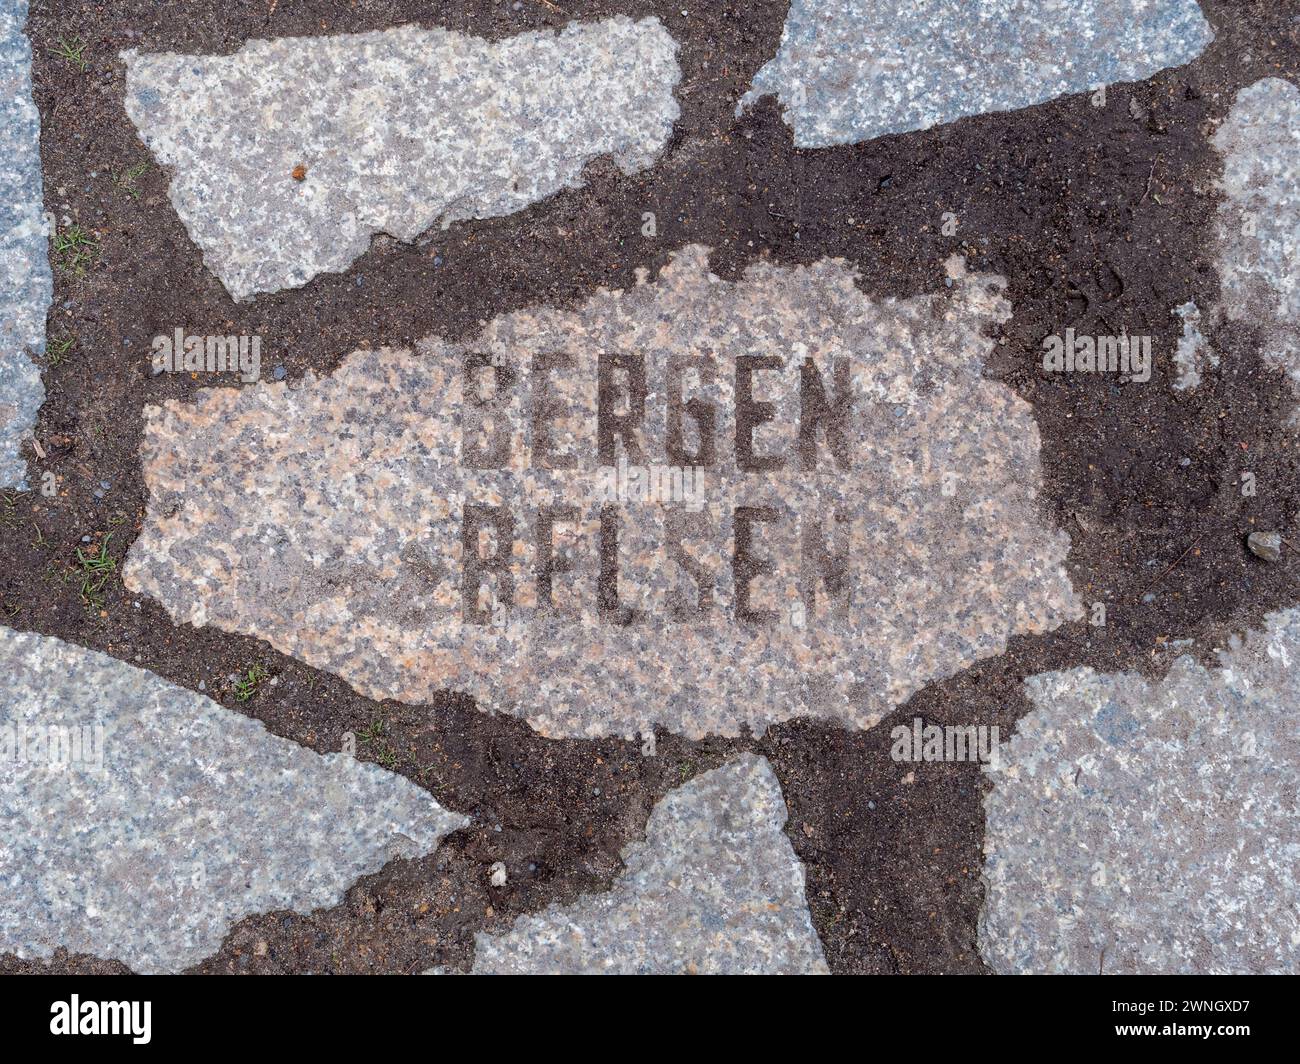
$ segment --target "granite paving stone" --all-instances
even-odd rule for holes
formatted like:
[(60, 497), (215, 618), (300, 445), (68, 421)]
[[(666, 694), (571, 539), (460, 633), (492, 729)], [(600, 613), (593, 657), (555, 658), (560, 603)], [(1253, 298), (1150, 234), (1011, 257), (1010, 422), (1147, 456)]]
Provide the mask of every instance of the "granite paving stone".
[(780, 787), (768, 760), (752, 753), (705, 773), (665, 796), (651, 812), (645, 838), (624, 850), (625, 870), (609, 892), (589, 895), (568, 906), (553, 905), (542, 913), (522, 917), (502, 935), (477, 934), (474, 974), (823, 974), (829, 972), (806, 904), (804, 871), (783, 831), (787, 813)]
[(427, 792), (401, 777), (343, 753), (322, 755), (268, 732), (263, 724), (115, 658), (51, 637), (0, 628), (0, 853), (0, 952), (47, 960), (57, 947), (120, 961), (141, 974), (179, 970), (215, 952), (234, 923), (247, 915), (283, 909), (305, 912), (335, 904), (359, 877), (376, 871), (392, 858), (426, 855), (467, 819), (440, 806)]
[(52, 276), (48, 258), (48, 237), (43, 209), (43, 183), (39, 151), (40, 123), (31, 88), (31, 47), (24, 32), (28, 9), (28, 0), (9, 0), (0, 7), (0, 487), (26, 486), (27, 468), (21, 454), (22, 444), (29, 438), (45, 393), (39, 369), (31, 356), (44, 353), (46, 314), (52, 298)]
[(985, 903), (978, 932), (982, 955), (994, 971), (1096, 974), (1296, 973), (1300, 956), (1300, 822), (1295, 805), (1300, 783), (1300, 741), (1294, 713), (1300, 701), (1300, 609), (1269, 614), (1266, 625), (1218, 652), (1218, 667), (1206, 668), (1187, 655), (1177, 660), (1165, 678), (1154, 682), (1130, 673), (1103, 674), (1086, 667), (1034, 676), (1025, 685), (1035, 710), (1022, 720), (995, 765), (985, 769), (994, 787), (986, 798)]
[(680, 77), (675, 42), (656, 17), (633, 20), (621, 16), (594, 23), (571, 22), (559, 31), (530, 32), (496, 42), (451, 31), (410, 25), (364, 33), (251, 41), (229, 57), (127, 51), (126, 111), (157, 160), (172, 169), (171, 201), (204, 260), (236, 300), (303, 285), (322, 272), (345, 271), (379, 231), (409, 242), (436, 224), (509, 214), (582, 181), (583, 167), (597, 156), (610, 155), (625, 174), (649, 167), (666, 144), (680, 109), (672, 93)]
[(1214, 37), (1195, 0), (934, 0), (792, 0), (777, 55), (757, 73), (741, 107), (768, 93), (777, 95), (797, 146), (807, 148), (859, 142), (889, 134), (925, 129), (967, 116), (1016, 109), (1119, 82), (1136, 81), (1197, 58)]
[(1217, 220), (1217, 264), (1222, 291), (1222, 310), (1230, 320), (1251, 322), (1262, 331), (1264, 360), (1286, 374), (1300, 396), (1300, 88), (1280, 78), (1266, 78), (1241, 90), (1227, 117), (1213, 136), (1213, 144), (1224, 156), (1220, 190), (1223, 196)]
[(1049, 631), (1082, 613), (1063, 566), (1069, 538), (1042, 522), (1038, 432), (1028, 404), (982, 374), (992, 328), (1010, 316), (1000, 277), (970, 274), (955, 257), (938, 292), (903, 300), (866, 296), (842, 260), (792, 268), (758, 263), (733, 283), (709, 273), (707, 249), (692, 245), (678, 253), (655, 281), (597, 293), (570, 311), (541, 306), (501, 316), (463, 343), (429, 337), (414, 350), (358, 349), (327, 377), (200, 391), (196, 402), (146, 407), (142, 455), (150, 511), (124, 567), (127, 587), (158, 599), (176, 621), (251, 634), (375, 697), (421, 704), (443, 689), (469, 691), (485, 709), (519, 715), (547, 737), (635, 736), (658, 725), (691, 737), (761, 732), (771, 723), (811, 714), (867, 729), (923, 685), (1002, 652), (1013, 633)]

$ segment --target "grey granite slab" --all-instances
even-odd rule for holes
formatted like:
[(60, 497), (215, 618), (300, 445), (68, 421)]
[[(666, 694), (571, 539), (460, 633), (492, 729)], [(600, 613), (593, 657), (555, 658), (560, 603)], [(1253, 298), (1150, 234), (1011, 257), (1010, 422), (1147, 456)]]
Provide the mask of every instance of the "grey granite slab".
[(741, 107), (766, 94), (777, 94), (798, 147), (818, 147), (862, 141), (888, 134), (924, 129), (970, 115), (1017, 109), (1112, 83), (1144, 79), (1165, 68), (1191, 62), (1214, 37), (1194, 0), (792, 0), (776, 57), (759, 70)]
[(985, 769), (994, 787), (986, 798), (985, 903), (979, 927), (980, 949), (987, 963), (997, 972), (1139, 973), (1295, 973), (1300, 967), (1300, 821), (1296, 805), (1300, 784), (1300, 609), (1269, 614), (1265, 626), (1219, 652), (1219, 667), (1206, 669), (1189, 657), (1180, 658), (1162, 681), (1150, 682), (1135, 674), (1099, 674), (1088, 667), (1034, 676), (1025, 685), (1036, 709), (1021, 721), (995, 767)]
[(1240, 91), (1231, 110), (1213, 137), (1213, 144), (1225, 157), (1220, 188), (1223, 196), (1217, 219), (1218, 266), (1222, 296), (1222, 309), (1230, 320), (1247, 320), (1263, 330), (1263, 358), (1287, 375), (1295, 391), (1300, 395), (1300, 237), (1300, 88), (1280, 78), (1266, 78)]
[(49, 958), (56, 947), (121, 961), (142, 974), (181, 969), (216, 951), (233, 923), (250, 914), (283, 909), (305, 912), (336, 903), (351, 884), (395, 857), (413, 857), (433, 851), (443, 836), (467, 823), (403, 777), (343, 754), (322, 755), (267, 732), (262, 724), (128, 664), (58, 639), (0, 629), (0, 859), (0, 949), (25, 958)]
[(679, 109), (672, 92), (680, 77), (675, 42), (657, 19), (619, 17), (593, 23), (572, 22), (559, 31), (531, 32), (496, 42), (440, 29), (411, 26), (357, 34), (252, 41), (230, 56), (122, 53), (127, 67), (126, 111), (155, 157), (173, 170), (169, 197), (209, 267), (237, 300), (305, 284), (318, 273), (343, 271), (368, 248), (371, 235), (381, 231), (409, 242), (436, 223), (509, 214), (567, 187), (580, 187), (585, 164), (607, 153), (628, 174), (649, 166), (668, 140)]
[(804, 870), (783, 830), (788, 815), (779, 785), (769, 763), (758, 755), (744, 755), (713, 771), (706, 772), (665, 796), (650, 813), (644, 841), (633, 843), (623, 853), (626, 869), (609, 892), (584, 896), (575, 903), (521, 918), (503, 935), (477, 934), (474, 974), (826, 974), (828, 970), (806, 903)]
[(147, 519), (124, 567), (126, 586), (159, 599), (176, 621), (246, 633), (346, 680), (369, 697), (429, 703), (440, 690), (467, 690), (487, 709), (519, 715), (548, 737), (634, 736), (657, 725), (690, 736), (739, 734), (798, 716), (820, 716), (867, 729), (925, 684), (1002, 653), (1011, 634), (1047, 631), (1082, 613), (1063, 566), (1069, 537), (1043, 523), (1038, 431), (1028, 403), (982, 374), (992, 326), (1010, 316), (1000, 277), (968, 274), (956, 258), (938, 292), (905, 299), (868, 297), (842, 260), (792, 268), (758, 263), (733, 283), (709, 273), (707, 249), (693, 246), (678, 252), (653, 283), (597, 292), (572, 310), (539, 306), (500, 316), (462, 343), (429, 337), (415, 351), (359, 349), (329, 377), (200, 391), (196, 402), (146, 407), (141, 459), (149, 495)]
[(0, 487), (24, 486), (27, 472), (20, 448), (30, 434), (45, 394), (39, 370), (30, 356), (44, 352), (46, 314), (52, 298), (52, 276), (49, 264), (39, 149), (39, 116), (31, 93), (31, 48), (24, 31), (28, 8), (28, 0), (8, 0), (0, 6)]

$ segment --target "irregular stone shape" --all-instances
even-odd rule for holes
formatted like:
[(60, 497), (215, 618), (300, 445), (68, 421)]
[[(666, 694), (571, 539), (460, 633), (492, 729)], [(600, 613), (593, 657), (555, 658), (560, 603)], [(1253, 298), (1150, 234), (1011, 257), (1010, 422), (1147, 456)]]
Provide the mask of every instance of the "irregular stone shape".
[(1177, 375), (1172, 387), (1176, 390), (1192, 390), (1200, 385), (1202, 378), (1201, 371), (1208, 366), (1218, 367), (1219, 359), (1200, 330), (1202, 315), (1200, 308), (1193, 302), (1185, 302), (1171, 312), (1182, 321), (1182, 337), (1178, 340), (1174, 357)]
[(1300, 886), (1300, 820), (1296, 814), (1300, 751), (1295, 712), (1300, 696), (1300, 610), (1270, 614), (1264, 633), (1254, 632), (1219, 653), (1220, 667), (1209, 669), (1180, 657), (1164, 680), (1152, 684), (1134, 674), (1099, 674), (1088, 668), (1034, 676), (1025, 685), (1035, 707), (1001, 751), (1000, 767), (986, 769), (994, 785), (986, 799), (985, 904), (978, 935), (985, 961), (997, 972), (1215, 973), (1294, 972), (1300, 967)]
[(0, 10), (0, 487), (24, 486), (27, 470), (21, 455), (21, 444), (29, 437), (45, 395), (39, 371), (29, 355), (44, 352), (46, 315), (52, 298), (52, 276), (48, 260), (39, 147), (39, 116), (31, 94), (31, 47), (23, 31), (28, 11), (28, 0), (8, 0)]
[(650, 813), (644, 841), (633, 843), (623, 853), (626, 870), (608, 893), (587, 895), (571, 906), (551, 906), (540, 914), (520, 917), (509, 932), (499, 936), (477, 933), (474, 974), (825, 974), (829, 971), (806, 904), (804, 871), (783, 831), (788, 814), (780, 787), (768, 760), (750, 753), (702, 775), (666, 795)]
[(583, 166), (606, 153), (628, 174), (648, 167), (666, 143), (679, 110), (672, 91), (680, 77), (675, 43), (657, 18), (615, 18), (596, 23), (570, 23), (561, 32), (531, 32), (498, 42), (416, 25), (358, 34), (251, 42), (230, 56), (121, 53), (127, 67), (126, 111), (158, 161), (174, 168), (170, 199), (206, 262), (235, 299), (303, 285), (319, 273), (346, 270), (380, 230), (408, 242), (436, 223), (509, 214), (567, 187), (581, 187)]
[(396, 856), (413, 857), (433, 851), (443, 836), (468, 822), (401, 777), (343, 754), (323, 755), (268, 733), (262, 724), (123, 662), (52, 638), (0, 629), (0, 870), (0, 952), (45, 959), (58, 947), (121, 961), (140, 973), (179, 970), (215, 952), (232, 925), (249, 914), (285, 909), (306, 912), (336, 903), (350, 885)]
[[(1082, 614), (1062, 566), (1069, 538), (1041, 525), (1039, 437), (1029, 406), (1005, 386), (982, 378), (986, 325), (1009, 317), (1001, 278), (969, 275), (954, 261), (951, 289), (906, 300), (867, 298), (842, 260), (788, 269), (756, 264), (735, 284), (708, 273), (706, 248), (681, 251), (656, 280), (624, 291), (599, 290), (575, 310), (538, 307), (499, 317), (463, 344), (432, 338), (409, 350), (358, 350), (328, 378), (202, 391), (196, 403), (146, 407), (142, 454), (150, 513), (124, 567), (127, 587), (157, 597), (177, 621), (258, 635), (286, 653), (338, 674), (367, 696), (426, 703), (441, 689), (464, 689), (489, 707), (522, 716), (546, 736), (636, 735), (657, 724), (690, 736), (733, 735), (801, 715), (823, 715), (866, 729), (923, 685), (1002, 652), (1011, 633), (1046, 631)], [(683, 448), (698, 448), (699, 417), (714, 419), (716, 455), (699, 477), (678, 466), (679, 501), (649, 501), (619, 488), (628, 449), (611, 433), (607, 455), (598, 447), (598, 362), (609, 369), (606, 415), (630, 408), (628, 375), (611, 361), (645, 359), (644, 421), (628, 433), (636, 469), (669, 468), (666, 365), (673, 359), (688, 367), (674, 394), (707, 405), (682, 411)], [(784, 456), (782, 470), (753, 473), (737, 464), (737, 357), (766, 356), (782, 368), (751, 371), (755, 402), (771, 401), (773, 419), (752, 432), (757, 457)], [(795, 427), (817, 393), (802, 384), (805, 359), (830, 405), (842, 386), (852, 401), (836, 444), (821, 421), (812, 469), (804, 469)], [(537, 526), (542, 507), (574, 507), (546, 536)], [(474, 506), (500, 506), (490, 523)], [(552, 569), (549, 603), (539, 569)], [(562, 353), (570, 363), (540, 372)], [(755, 557), (774, 571), (754, 574)]]
[(1281, 559), (1282, 538), (1279, 532), (1272, 532), (1251, 532), (1247, 538), (1247, 545), (1252, 554), (1266, 561), (1273, 562)]
[[(754, 268), (738, 286), (709, 275), (705, 250), (692, 247), (652, 284), (625, 293), (602, 291), (573, 313), (543, 308), (504, 316), (464, 345), (427, 340), (419, 353), (360, 350), (326, 380), (206, 393), (198, 404), (147, 408), (143, 456), (153, 511), (125, 569), (128, 586), (160, 598), (177, 619), (254, 633), (376, 696), (423, 702), (445, 687), (460, 687), (554, 735), (634, 734), (656, 723), (697, 736), (818, 712), (868, 727), (924, 683), (1001, 652), (1011, 631), (1042, 631), (1080, 614), (1060, 565), (1069, 541), (1037, 523), (1038, 437), (1028, 407), (1004, 386), (982, 380), (983, 324), (1008, 316), (1000, 279), (963, 277), (951, 294), (874, 302), (855, 289), (851, 271), (832, 261), (807, 269)], [(715, 381), (698, 393), (715, 403), (720, 454), (706, 474), (701, 513), (636, 501), (622, 507), (618, 546), (619, 606), (641, 610), (642, 623), (615, 624), (599, 601), (602, 474), (597, 450), (597, 359), (601, 353), (647, 356), (647, 381), (663, 395), (666, 361), (712, 352)], [(851, 470), (841, 471), (820, 438), (815, 472), (799, 469), (792, 429), (800, 417), (800, 363), (812, 356), (832, 392), (831, 355), (847, 362), (856, 403), (844, 433)], [(495, 587), (504, 615), (496, 626), (479, 597), (465, 595), (464, 504), (503, 501), (514, 513), (513, 598)], [(756, 374), (755, 390), (772, 392), (777, 422), (755, 433), (757, 451), (787, 453), (787, 469), (762, 476), (736, 467), (733, 357), (758, 353), (786, 358), (784, 371)], [(844, 515), (839, 532), (850, 542), (853, 603), (845, 616), (833, 612), (824, 582), (802, 597), (800, 534), (833, 509)], [(734, 504), (773, 506), (781, 519), (753, 535), (777, 572), (754, 588), (751, 607), (777, 613), (766, 626), (736, 623)], [(574, 571), (554, 578), (558, 614), (538, 594), (536, 510), (556, 503), (578, 507), (577, 532), (556, 545)], [(687, 550), (713, 579), (713, 607), (701, 619), (678, 613), (699, 602), (692, 574), (668, 557), (669, 524), (694, 518), (701, 526), (684, 534)], [(496, 405), (461, 401), (466, 360), (497, 358), (513, 385)], [(467, 469), (462, 434), (478, 447), (483, 415), (500, 417), (508, 445), (502, 469)], [(556, 405), (551, 444), (574, 468), (544, 468), (531, 414), (543, 401)], [(648, 400), (639, 446), (647, 461), (666, 461), (664, 406)], [(537, 358), (559, 349), (572, 356), (570, 372), (547, 374), (549, 399), (535, 385)], [(232, 453), (259, 454), (257, 469), (228, 462)]]
[(1213, 138), (1213, 144), (1225, 157), (1220, 188), (1224, 196), (1217, 219), (1218, 261), (1224, 311), (1230, 319), (1257, 322), (1265, 332), (1263, 358), (1287, 374), (1295, 391), (1300, 395), (1300, 233), (1300, 89), (1281, 79), (1267, 78), (1239, 91), (1235, 104)]
[(777, 55), (758, 72), (740, 107), (766, 94), (778, 95), (797, 147), (819, 147), (863, 141), (889, 134), (929, 128), (964, 116), (1017, 109), (1117, 82), (1145, 79), (1163, 68), (1191, 62), (1214, 38), (1195, 0), (1069, 0), (1044, 4), (1041, 0), (943, 0), (925, 5), (911, 0), (792, 0)]

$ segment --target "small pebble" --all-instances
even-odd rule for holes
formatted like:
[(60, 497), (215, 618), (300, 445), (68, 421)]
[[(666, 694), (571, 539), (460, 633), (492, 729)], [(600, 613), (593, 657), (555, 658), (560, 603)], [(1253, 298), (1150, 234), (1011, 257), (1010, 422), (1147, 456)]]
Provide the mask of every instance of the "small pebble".
[(284, 380), (287, 370), (281, 365), (277, 365), (273, 370), (273, 376), (275, 380)]
[(490, 875), (489, 879), (490, 883), (493, 887), (501, 887), (505, 885), (507, 881), (507, 874), (505, 866), (503, 862), (496, 862), (490, 866)]
[(1252, 532), (1247, 538), (1247, 545), (1251, 553), (1265, 561), (1270, 562), (1278, 561), (1281, 556), (1281, 549), (1282, 543), (1280, 533), (1276, 532)]

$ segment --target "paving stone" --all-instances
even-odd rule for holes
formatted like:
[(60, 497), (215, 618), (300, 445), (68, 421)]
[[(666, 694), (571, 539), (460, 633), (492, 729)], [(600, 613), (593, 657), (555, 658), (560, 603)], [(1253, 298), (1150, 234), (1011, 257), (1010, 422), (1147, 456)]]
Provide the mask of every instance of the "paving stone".
[[(498, 317), (463, 344), (430, 337), (417, 350), (357, 350), (327, 378), (200, 391), (195, 402), (146, 407), (141, 452), (149, 514), (124, 568), (128, 588), (157, 598), (177, 621), (251, 634), (314, 666), (337, 673), (368, 697), (427, 703), (441, 689), (467, 690), (486, 708), (520, 715), (545, 736), (635, 735), (657, 725), (690, 736), (733, 735), (806, 714), (869, 728), (923, 685), (1002, 652), (1012, 633), (1047, 631), (1083, 614), (1062, 565), (1070, 540), (1042, 523), (1038, 433), (1028, 403), (982, 374), (991, 325), (1009, 318), (1003, 280), (948, 263), (950, 288), (904, 300), (864, 296), (842, 260), (788, 268), (758, 263), (733, 284), (709, 273), (706, 248), (680, 251), (653, 282), (595, 294), (573, 310), (537, 307)], [(545, 528), (548, 507), (573, 507)]]
[(1278, 78), (1266, 78), (1240, 91), (1230, 112), (1213, 137), (1213, 144), (1225, 157), (1220, 188), (1224, 197), (1218, 214), (1218, 267), (1222, 292), (1222, 307), (1230, 320), (1247, 320), (1264, 330), (1263, 358), (1287, 374), (1295, 390), (1300, 394), (1300, 233), (1300, 88)]
[(0, 629), (0, 859), (0, 952), (47, 960), (56, 947), (121, 961), (143, 974), (181, 969), (215, 952), (233, 923), (249, 914), (285, 909), (306, 912), (336, 903), (351, 884), (396, 856), (414, 857), (433, 851), (441, 838), (467, 821), (400, 776), (342, 754), (321, 755), (267, 732), (262, 724), (123, 662), (53, 638)]
[(492, 41), (444, 30), (408, 26), (359, 34), (252, 41), (230, 56), (122, 53), (127, 69), (126, 111), (158, 161), (174, 169), (170, 199), (207, 264), (236, 299), (303, 285), (319, 273), (343, 271), (368, 248), (371, 235), (381, 231), (409, 242), (436, 223), (509, 214), (565, 188), (581, 186), (584, 165), (608, 153), (626, 174), (649, 167), (669, 138), (679, 109), (672, 92), (680, 77), (675, 42), (656, 18), (616, 18)]
[(741, 107), (768, 93), (778, 95), (798, 147), (819, 147), (863, 141), (888, 134), (928, 128), (966, 116), (1015, 109), (1110, 84), (1144, 79), (1165, 68), (1191, 62), (1214, 38), (1195, 0), (941, 0), (932, 4), (909, 0), (792, 0), (777, 55), (759, 71)]
[(806, 904), (804, 871), (783, 831), (788, 812), (771, 764), (758, 755), (745, 755), (670, 792), (651, 811), (644, 841), (633, 843), (623, 853), (626, 869), (608, 893), (586, 895), (570, 906), (553, 905), (540, 914), (521, 917), (507, 934), (477, 934), (474, 974), (825, 974), (829, 971)]
[(28, 473), (20, 449), (30, 434), (45, 394), (39, 370), (29, 355), (44, 353), (46, 314), (52, 298), (52, 277), (47, 255), (48, 241), (43, 212), (42, 179), (39, 152), (39, 118), (31, 93), (31, 47), (23, 31), (28, 11), (28, 0), (9, 0), (0, 9), (0, 487), (22, 486)]
[(979, 944), (986, 962), (997, 972), (1138, 973), (1294, 973), (1300, 965), (1300, 885), (1300, 824), (1295, 807), (1300, 778), (1300, 742), (1294, 714), (1300, 698), (1300, 609), (1269, 614), (1264, 630), (1233, 641), (1209, 670), (1182, 656), (1158, 683), (1130, 673), (1100, 674), (1087, 667), (1032, 677), (1025, 686), (1035, 706), (988, 772), (994, 787), (986, 798), (985, 905), (980, 924)]

